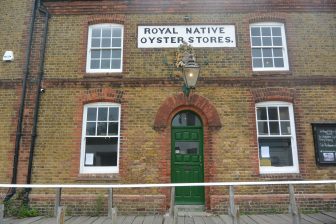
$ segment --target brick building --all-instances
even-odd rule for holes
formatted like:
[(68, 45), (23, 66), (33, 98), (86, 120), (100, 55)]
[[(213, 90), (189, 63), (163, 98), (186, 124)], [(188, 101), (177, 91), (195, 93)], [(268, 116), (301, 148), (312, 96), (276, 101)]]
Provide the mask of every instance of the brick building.
[[(219, 182), (236, 181), (307, 180), (335, 179), (336, 151), (335, 147), (336, 123), (336, 25), (335, 14), (336, 4), (332, 1), (270, 1), (259, 0), (251, 2), (226, 0), (196, 1), (167, 1), (113, 0), (107, 1), (16, 0), (4, 3), (0, 17), (2, 25), (0, 47), (2, 54), (9, 50), (14, 52), (14, 61), (0, 63), (0, 130), (0, 183), (121, 183)], [(115, 192), (115, 204), (121, 211), (140, 212), (165, 212), (169, 205), (169, 191), (160, 189), (120, 190)], [(249, 211), (270, 207), (279, 211), (287, 210), (287, 189), (280, 187), (268, 188), (244, 187), (237, 189), (242, 210)], [(206, 209), (213, 212), (226, 211), (227, 190), (219, 187), (183, 189), (176, 193), (176, 204), (204, 204)], [(201, 73), (195, 89), (187, 96), (180, 90), (183, 82), (176, 64), (176, 53), (183, 40), (192, 45)], [(324, 185), (315, 187), (298, 187), (296, 191), (302, 193), (299, 202), (302, 209), (336, 209), (335, 186)], [(72, 213), (86, 213), (91, 210), (97, 195), (105, 192), (84, 190), (76, 191), (64, 191), (63, 199)], [(52, 204), (53, 196), (51, 191), (34, 190), (29, 195), (31, 204), (49, 213), (48, 201)], [(322, 131), (327, 131), (324, 146), (314, 140), (314, 134), (323, 138)], [(279, 203), (270, 203), (270, 197)], [(314, 206), (307, 201), (314, 199)]]

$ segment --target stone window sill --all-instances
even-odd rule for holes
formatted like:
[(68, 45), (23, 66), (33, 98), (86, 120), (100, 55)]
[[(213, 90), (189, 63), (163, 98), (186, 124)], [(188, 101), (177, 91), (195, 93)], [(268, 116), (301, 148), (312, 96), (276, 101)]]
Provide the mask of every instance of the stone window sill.
[(118, 174), (79, 174), (77, 178), (75, 179), (78, 181), (96, 181), (94, 180), (101, 181), (116, 181), (120, 180), (120, 175)]

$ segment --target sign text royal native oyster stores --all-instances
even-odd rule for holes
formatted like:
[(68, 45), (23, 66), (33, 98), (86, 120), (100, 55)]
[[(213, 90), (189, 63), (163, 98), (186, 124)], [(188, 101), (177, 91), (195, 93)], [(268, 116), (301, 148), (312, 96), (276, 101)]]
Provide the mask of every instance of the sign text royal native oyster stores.
[(194, 47), (236, 47), (235, 29), (235, 25), (188, 25), (190, 26), (182, 25), (177, 26), (138, 26), (138, 48), (176, 48), (180, 46), (184, 41), (190, 44)]

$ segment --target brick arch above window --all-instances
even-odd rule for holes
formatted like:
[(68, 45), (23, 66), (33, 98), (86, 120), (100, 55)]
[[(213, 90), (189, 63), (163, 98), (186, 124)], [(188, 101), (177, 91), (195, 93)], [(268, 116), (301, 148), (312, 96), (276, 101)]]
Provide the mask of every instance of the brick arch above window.
[(281, 13), (274, 13), (270, 14), (257, 14), (249, 18), (249, 24), (257, 23), (268, 22), (276, 22), (285, 24), (286, 22), (285, 17), (286, 16)]
[(284, 88), (280, 87), (281, 88), (264, 88), (252, 89), (251, 92), (255, 103), (257, 103), (265, 101), (281, 101), (293, 103), (295, 99), (295, 95), (296, 95), (295, 89), (288, 88)]
[(192, 94), (188, 97), (183, 95), (185, 94), (182, 93), (169, 97), (163, 102), (157, 112), (154, 123), (154, 130), (160, 130), (164, 129), (169, 126), (171, 117), (173, 113), (177, 111), (178, 108), (184, 109), (188, 108), (192, 109), (193, 108), (196, 113), (201, 113), (206, 120), (205, 122), (210, 129), (218, 129), (222, 127), (222, 125), (217, 110), (207, 98), (200, 96), (196, 94)]
[(88, 25), (92, 25), (104, 23), (112, 23), (119, 24), (123, 25), (125, 23), (126, 17), (125, 15), (115, 14), (110, 14), (112, 15), (107, 14), (107, 15), (96, 16), (92, 16), (88, 17), (87, 21)]

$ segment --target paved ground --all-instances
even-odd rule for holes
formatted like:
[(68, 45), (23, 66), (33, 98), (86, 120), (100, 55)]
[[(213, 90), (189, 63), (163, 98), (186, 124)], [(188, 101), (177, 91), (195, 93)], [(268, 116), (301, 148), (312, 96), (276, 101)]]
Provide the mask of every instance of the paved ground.
[[(242, 215), (240, 219), (240, 224), (292, 224), (291, 216), (284, 214), (279, 214), (277, 215)], [(187, 214), (184, 216), (179, 216), (176, 224), (231, 224), (229, 217), (225, 215), (221, 216), (207, 215), (209, 216), (190, 216)], [(117, 224), (171, 224), (172, 220), (168, 217), (161, 216), (118, 216), (118, 220)], [(306, 215), (301, 215), (301, 224), (336, 224), (336, 211), (334, 212), (325, 212)], [(56, 218), (35, 217), (33, 218), (19, 219), (7, 218), (4, 220), (4, 224), (56, 224)], [(66, 224), (111, 224), (110, 219), (106, 217), (66, 217)]]

